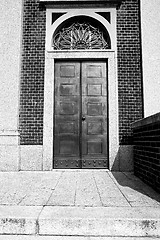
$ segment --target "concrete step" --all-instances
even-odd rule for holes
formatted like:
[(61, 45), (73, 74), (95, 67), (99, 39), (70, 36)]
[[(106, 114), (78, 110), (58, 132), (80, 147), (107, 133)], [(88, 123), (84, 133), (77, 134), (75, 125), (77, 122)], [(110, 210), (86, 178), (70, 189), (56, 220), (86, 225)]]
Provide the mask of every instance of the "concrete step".
[(143, 207), (139, 208), (129, 207), (73, 207), (41, 206), (37, 207), (23, 206), (0, 206), (0, 234), (29, 235), (54, 236), (68, 236), (68, 240), (72, 236), (79, 238), (83, 236), (88, 237), (88, 239), (92, 239), (94, 237), (100, 238), (105, 237), (139, 237), (152, 237), (153, 239), (160, 236), (160, 208), (152, 207)]

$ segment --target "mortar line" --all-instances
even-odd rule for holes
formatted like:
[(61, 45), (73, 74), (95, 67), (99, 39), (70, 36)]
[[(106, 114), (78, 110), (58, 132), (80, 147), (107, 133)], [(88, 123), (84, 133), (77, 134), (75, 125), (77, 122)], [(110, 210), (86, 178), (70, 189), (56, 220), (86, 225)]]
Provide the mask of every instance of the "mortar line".
[(18, 205), (26, 198), (27, 194), (25, 194), (18, 203), (17, 205)]
[(42, 208), (39, 213), (36, 220), (36, 235), (40, 234), (39, 233), (39, 219), (42, 212), (45, 206), (46, 206), (50, 199), (53, 193), (53, 192), (57, 186), (63, 173), (63, 171), (62, 171), (58, 179), (54, 188), (51, 192), (51, 193), (47, 201), (43, 206), (42, 204)]
[(129, 204), (130, 206), (131, 208), (132, 206), (130, 202), (129, 202), (125, 195), (119, 187), (118, 184), (116, 184), (115, 180), (113, 180), (111, 176), (109, 175), (111, 174), (108, 174), (110, 178), (114, 184), (115, 185), (116, 185), (116, 186), (121, 193)]
[(44, 207), (48, 205), (47, 204), (51, 198), (56, 188), (59, 183), (60, 179), (62, 176), (64, 172), (63, 170), (60, 175), (54, 188), (54, 189), (51, 190), (51, 193), (46, 203), (43, 205)]
[(93, 170), (92, 172), (93, 178), (96, 186), (99, 197), (101, 202), (102, 206), (104, 206), (102, 200), (98, 187), (96, 181)]
[[(76, 182), (75, 191), (74, 202), (74, 206), (76, 206), (76, 202), (77, 190), (77, 184), (78, 180), (77, 179), (79, 178), (76, 178), (76, 171), (75, 173)], [(78, 174), (77, 173), (77, 175), (78, 175)]]

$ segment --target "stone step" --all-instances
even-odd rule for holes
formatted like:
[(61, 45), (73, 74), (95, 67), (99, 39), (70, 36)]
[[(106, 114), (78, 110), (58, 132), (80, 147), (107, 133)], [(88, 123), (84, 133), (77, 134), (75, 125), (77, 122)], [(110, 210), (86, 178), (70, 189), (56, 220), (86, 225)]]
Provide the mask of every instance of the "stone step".
[(114, 236), (139, 237), (150, 236), (155, 237), (160, 236), (160, 208), (147, 208), (111, 207), (85, 207), (87, 208), (79, 207), (49, 207), (45, 207), (40, 216), (39, 221), (39, 234), (44, 235), (60, 235), (83, 236)]
[(0, 235), (0, 240), (158, 240), (158, 238), (150, 237), (144, 237), (140, 238), (134, 237), (93, 237), (73, 236), (37, 236), (39, 235), (35, 236), (17, 235)]
[(139, 208), (129, 207), (68, 207), (41, 206), (37, 207), (23, 206), (0, 206), (0, 234), (28, 235), (55, 236), (73, 236), (79, 238), (83, 236), (90, 238), (97, 237), (160, 237), (160, 208), (152, 207), (143, 207)]

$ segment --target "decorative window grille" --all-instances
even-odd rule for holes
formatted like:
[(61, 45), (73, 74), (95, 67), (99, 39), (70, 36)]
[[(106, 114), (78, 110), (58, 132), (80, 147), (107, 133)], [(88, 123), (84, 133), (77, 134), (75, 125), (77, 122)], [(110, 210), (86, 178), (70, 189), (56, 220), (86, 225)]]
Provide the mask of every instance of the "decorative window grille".
[(103, 33), (99, 29), (92, 26), (88, 23), (75, 23), (70, 26), (71, 27), (65, 28), (64, 28), (57, 33), (54, 37), (53, 40), (53, 45), (52, 45), (55, 50), (65, 50), (90, 49), (106, 49), (110, 48), (109, 44), (105, 38), (104, 39)]

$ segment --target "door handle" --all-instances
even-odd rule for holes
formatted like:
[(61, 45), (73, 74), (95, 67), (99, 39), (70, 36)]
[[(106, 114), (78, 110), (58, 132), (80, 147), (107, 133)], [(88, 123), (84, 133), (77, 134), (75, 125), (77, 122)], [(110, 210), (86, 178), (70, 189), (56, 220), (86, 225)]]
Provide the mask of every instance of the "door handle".
[(83, 116), (82, 117), (82, 121), (85, 121), (86, 118)]

